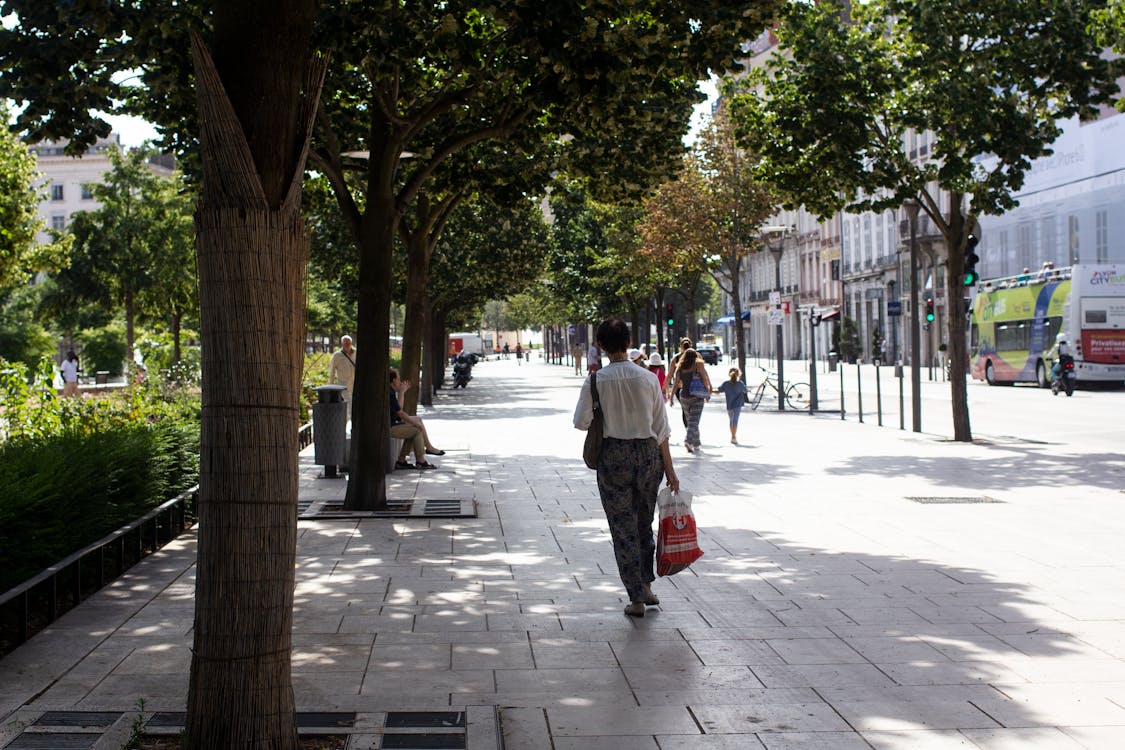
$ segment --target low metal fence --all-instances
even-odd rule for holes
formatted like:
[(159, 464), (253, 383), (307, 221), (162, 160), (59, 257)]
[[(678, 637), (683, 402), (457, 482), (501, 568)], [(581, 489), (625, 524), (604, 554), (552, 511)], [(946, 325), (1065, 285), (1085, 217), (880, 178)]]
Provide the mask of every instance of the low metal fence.
[(193, 487), (118, 530), (74, 553), (0, 596), (0, 655), (7, 653), (125, 572), (139, 561), (161, 548), (194, 523), (198, 487)]

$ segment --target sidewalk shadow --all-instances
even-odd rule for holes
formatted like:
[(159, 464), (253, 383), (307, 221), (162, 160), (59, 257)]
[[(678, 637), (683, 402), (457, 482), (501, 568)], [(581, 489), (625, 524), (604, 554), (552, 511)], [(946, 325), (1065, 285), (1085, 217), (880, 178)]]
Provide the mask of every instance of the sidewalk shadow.
[(852, 477), (866, 473), (899, 476), (911, 476), (948, 483), (961, 477), (972, 488), (1004, 491), (1024, 487), (1045, 487), (1092, 486), (1107, 489), (1125, 489), (1125, 453), (1062, 453), (1038, 446), (994, 445), (994, 454), (986, 458), (901, 456), (895, 455), (866, 455), (854, 456), (826, 469), (827, 474)]

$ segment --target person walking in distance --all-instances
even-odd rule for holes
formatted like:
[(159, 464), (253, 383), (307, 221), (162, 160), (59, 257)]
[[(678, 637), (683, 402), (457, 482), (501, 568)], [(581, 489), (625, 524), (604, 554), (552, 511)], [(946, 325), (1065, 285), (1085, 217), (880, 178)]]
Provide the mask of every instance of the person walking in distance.
[(78, 382), (79, 360), (73, 349), (69, 349), (60, 367), (61, 374), (63, 382), (63, 397), (74, 398), (78, 396)]
[(675, 386), (686, 423), (685, 446), (689, 452), (698, 452), (700, 448), (699, 424), (703, 408), (713, 390), (703, 362), (696, 351), (690, 348), (683, 352), (676, 370)]
[(611, 360), (606, 367), (589, 375), (582, 387), (573, 419), (576, 429), (588, 430), (593, 419), (591, 380), (595, 379), (603, 420), (603, 442), (597, 468), (598, 491), (608, 523), (619, 574), (629, 599), (624, 614), (643, 618), (647, 606), (656, 606), (660, 602), (650, 586), (654, 580), (655, 541), (652, 526), (662, 474), (673, 492), (678, 492), (679, 485), (669, 448), (670, 431), (665, 407), (656, 376), (629, 361), (626, 353), (631, 340), (628, 325), (619, 318), (609, 318), (598, 326), (597, 339)]
[(601, 368), (601, 354), (597, 343), (591, 343), (587, 353), (587, 372), (594, 372)]
[(740, 380), (741, 372), (736, 366), (729, 369), (729, 380), (720, 385), (714, 392), (723, 394), (725, 398), (731, 436), (731, 443), (737, 445), (737, 430), (742, 407), (746, 403), (747, 389), (746, 384)]
[(355, 352), (352, 337), (345, 335), (340, 340), (341, 348), (331, 356), (329, 371), (329, 384), (343, 385), (345, 389), (342, 394), (342, 398), (347, 404), (347, 418), (350, 423), (352, 402), (351, 395), (354, 389), (355, 367)]

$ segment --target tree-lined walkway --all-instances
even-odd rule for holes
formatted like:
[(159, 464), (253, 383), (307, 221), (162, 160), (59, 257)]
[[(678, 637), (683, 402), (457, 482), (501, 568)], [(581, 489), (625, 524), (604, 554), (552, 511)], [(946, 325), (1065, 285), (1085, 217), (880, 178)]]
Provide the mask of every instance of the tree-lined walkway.
[[(833, 418), (746, 411), (737, 447), (729, 444), (723, 408), (714, 400), (704, 412), (701, 457), (673, 449), (682, 483), (694, 491), (705, 556), (690, 571), (654, 584), (663, 605), (640, 619), (627, 618), (593, 475), (580, 460), (581, 435), (569, 423), (581, 378), (571, 368), (500, 360), (480, 364), (468, 389), (440, 393), (426, 419), (433, 440), (448, 451), (436, 472), (393, 472), (388, 489), (390, 498), (472, 497), (479, 505), (476, 519), (300, 521), (294, 625), (294, 687), (299, 711), (359, 711), (352, 747), (375, 747), (384, 711), (499, 706), (507, 750), (548, 748), (723, 748), (1118, 747), (1125, 742), (1125, 569), (1118, 551), (1124, 527), (1115, 480), (1121, 461), (1091, 459), (1074, 446), (964, 445)], [(195, 540), (193, 533), (172, 544), (0, 662), (0, 748), (45, 709), (132, 711), (140, 698), (148, 711), (183, 711), (190, 658)], [(1087, 464), (1090, 481), (1061, 500), (1045, 477)], [(342, 492), (344, 481), (319, 479), (305, 457), (301, 497)], [(683, 439), (678, 418), (673, 417), (673, 439)]]

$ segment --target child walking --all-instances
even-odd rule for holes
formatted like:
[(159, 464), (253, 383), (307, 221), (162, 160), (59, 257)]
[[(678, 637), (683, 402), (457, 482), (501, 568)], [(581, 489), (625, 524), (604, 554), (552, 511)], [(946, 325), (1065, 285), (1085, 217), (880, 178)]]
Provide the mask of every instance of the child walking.
[(721, 384), (719, 388), (713, 392), (718, 393), (723, 393), (725, 397), (731, 436), (731, 443), (737, 445), (737, 428), (743, 404), (746, 402), (747, 386), (740, 380), (741, 372), (736, 366), (729, 370), (729, 380)]

